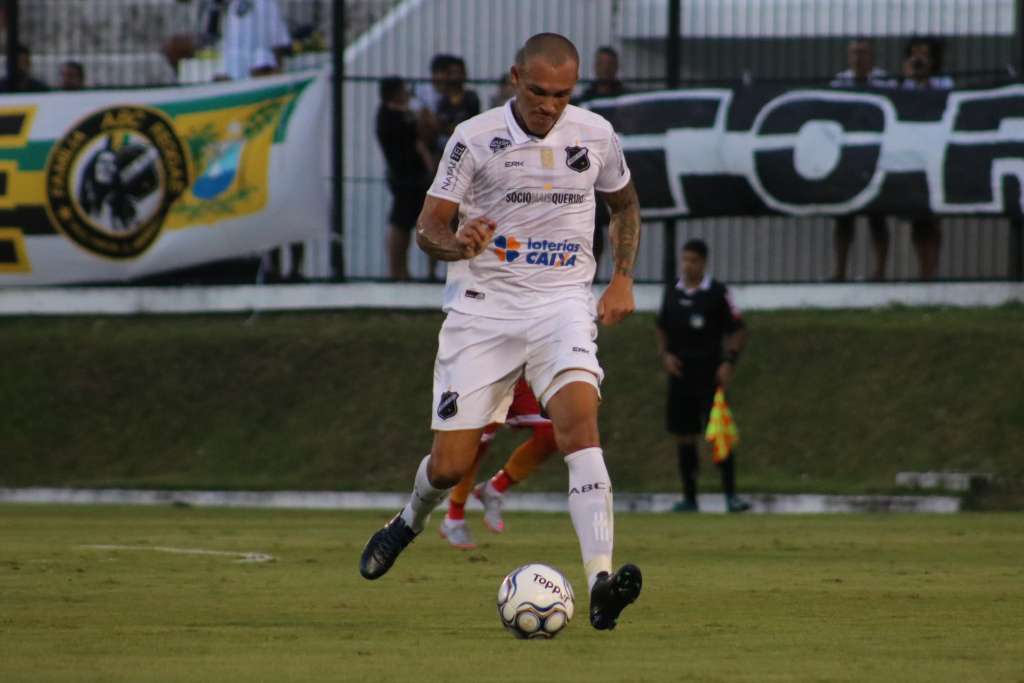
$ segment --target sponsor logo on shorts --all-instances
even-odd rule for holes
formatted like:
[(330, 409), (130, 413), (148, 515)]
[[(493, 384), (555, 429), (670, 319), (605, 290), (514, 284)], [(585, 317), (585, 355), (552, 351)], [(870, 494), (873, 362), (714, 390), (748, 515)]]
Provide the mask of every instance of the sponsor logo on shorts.
[(566, 154), (566, 165), (571, 169), (580, 173), (587, 171), (590, 167), (590, 163), (588, 153), (588, 148), (576, 146), (569, 146), (565, 148)]
[(477, 300), (484, 300), (486, 295), (484, 293), (473, 290), (465, 290), (465, 297)]
[(551, 204), (555, 206), (563, 206), (584, 204), (590, 193), (576, 192), (554, 191), (524, 190), (515, 190), (505, 194), (505, 203), (532, 205), (530, 204)]
[(490, 142), (489, 146), (492, 152), (492, 153), (496, 153), (503, 149), (510, 147), (513, 143), (511, 141), (505, 138), (499, 137), (494, 137)]
[(590, 351), (584, 348), (576, 346), (572, 346), (572, 351), (576, 353), (588, 354), (591, 352)]
[(442, 394), (438, 405), (437, 412), (438, 417), (443, 420), (447, 420), (455, 416), (458, 412), (457, 401), (459, 394), (456, 392), (447, 391)]
[(525, 167), (525, 162), (512, 160), (513, 161), (507, 161), (504, 163), (504, 167), (507, 168)]
[(521, 241), (513, 236), (502, 235), (493, 240), (493, 248), (500, 261), (507, 263), (518, 261), (531, 265), (536, 265), (552, 267), (572, 267), (576, 265), (578, 255), (581, 249), (581, 244), (565, 240), (557, 242), (552, 240), (527, 238), (525, 242)]

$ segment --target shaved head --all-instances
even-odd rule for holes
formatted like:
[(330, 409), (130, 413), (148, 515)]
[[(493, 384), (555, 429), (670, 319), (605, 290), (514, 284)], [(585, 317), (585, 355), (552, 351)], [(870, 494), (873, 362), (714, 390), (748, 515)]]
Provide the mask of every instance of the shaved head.
[(540, 33), (529, 38), (516, 55), (516, 65), (521, 69), (525, 67), (528, 62), (535, 58), (541, 58), (550, 65), (557, 67), (569, 61), (579, 64), (579, 55), (577, 49), (570, 40), (560, 34), (552, 33)]

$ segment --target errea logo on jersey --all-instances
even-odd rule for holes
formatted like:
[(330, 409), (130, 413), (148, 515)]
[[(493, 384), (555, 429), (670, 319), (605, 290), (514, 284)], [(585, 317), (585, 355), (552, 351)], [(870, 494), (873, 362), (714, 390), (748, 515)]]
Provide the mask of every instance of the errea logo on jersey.
[(576, 265), (577, 255), (581, 248), (578, 243), (565, 240), (556, 242), (545, 239), (527, 239), (525, 244), (512, 236), (498, 236), (493, 242), (494, 250), (500, 261), (510, 263), (520, 259), (527, 264), (551, 267), (572, 267)]

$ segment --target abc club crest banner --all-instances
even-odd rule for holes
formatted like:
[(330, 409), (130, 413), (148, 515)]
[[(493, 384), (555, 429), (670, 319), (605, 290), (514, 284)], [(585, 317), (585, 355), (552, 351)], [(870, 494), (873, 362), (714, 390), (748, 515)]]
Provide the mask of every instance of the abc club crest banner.
[(1024, 85), (971, 91), (908, 91), (893, 89), (857, 91), (835, 89), (789, 90), (756, 86), (751, 88), (666, 91), (593, 101), (588, 107), (608, 118), (618, 131), (634, 178), (645, 218), (762, 215), (839, 215), (862, 211), (896, 215), (947, 214), (1022, 215), (1021, 188), (1024, 177)]
[(327, 138), (329, 88), (326, 74), (308, 73), (197, 87), (3, 96), (0, 100), (0, 285), (32, 285), (126, 280), (201, 263), (262, 252), (278, 244), (323, 236), (328, 223)]

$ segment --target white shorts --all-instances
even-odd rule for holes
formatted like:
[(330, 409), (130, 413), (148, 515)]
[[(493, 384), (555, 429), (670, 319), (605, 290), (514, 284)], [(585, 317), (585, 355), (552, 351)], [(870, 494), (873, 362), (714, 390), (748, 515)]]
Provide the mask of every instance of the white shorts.
[(512, 320), (487, 318), (451, 311), (442, 325), (434, 371), (432, 429), (445, 431), (480, 428), (492, 423), (503, 423), (513, 398), (513, 389), (519, 377), (523, 375), (543, 406), (551, 396), (545, 394), (557, 375), (565, 370), (578, 369), (592, 374), (598, 388), (604, 374), (597, 359), (597, 328), (590, 308), (585, 301), (572, 299), (546, 309), (541, 316)]

